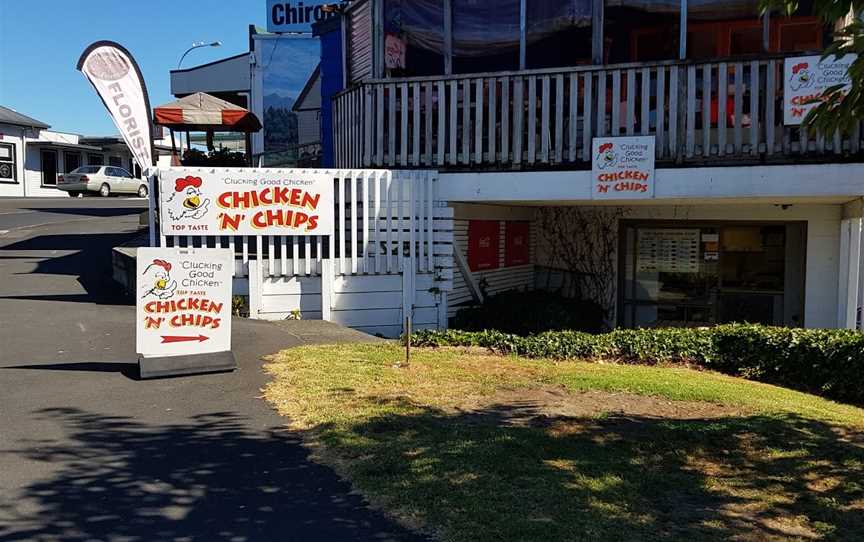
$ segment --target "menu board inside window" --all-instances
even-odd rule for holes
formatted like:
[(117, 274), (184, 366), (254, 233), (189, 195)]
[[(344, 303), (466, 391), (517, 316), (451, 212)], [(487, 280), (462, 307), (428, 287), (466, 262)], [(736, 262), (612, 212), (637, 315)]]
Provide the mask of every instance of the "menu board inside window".
[(699, 229), (673, 229), (658, 228), (654, 229), (638, 229), (637, 272), (688, 273), (697, 273), (699, 264)]

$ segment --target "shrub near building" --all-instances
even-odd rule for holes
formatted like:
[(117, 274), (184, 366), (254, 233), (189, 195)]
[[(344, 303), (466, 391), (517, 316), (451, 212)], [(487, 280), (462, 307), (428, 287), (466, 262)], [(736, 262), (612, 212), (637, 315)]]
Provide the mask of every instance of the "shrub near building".
[(728, 324), (707, 328), (623, 329), (597, 335), (574, 331), (552, 331), (526, 336), (502, 333), (492, 330), (473, 332), (456, 330), (438, 331), (419, 331), (411, 339), (417, 346), (475, 346), (487, 348), (502, 354), (515, 354), (531, 358), (603, 360), (637, 364), (685, 363), (753, 380), (805, 391), (848, 403), (864, 404), (864, 334), (849, 330), (785, 328), (745, 324)]

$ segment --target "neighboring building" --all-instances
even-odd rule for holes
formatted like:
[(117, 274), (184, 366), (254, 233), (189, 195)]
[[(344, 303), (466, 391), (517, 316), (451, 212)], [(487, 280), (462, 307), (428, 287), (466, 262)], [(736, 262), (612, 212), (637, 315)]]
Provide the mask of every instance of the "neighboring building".
[[(345, 42), (330, 52), (343, 51), (344, 91), (333, 100), (334, 162), (322, 164), (339, 168), (427, 168), (439, 170), (437, 196), (453, 207), (457, 272), (449, 299), (449, 313), (490, 293), (513, 288), (548, 288), (595, 298), (610, 309), (613, 324), (627, 327), (673, 325), (693, 326), (738, 321), (812, 327), (860, 327), (860, 308), (864, 302), (862, 260), (862, 196), (864, 192), (864, 142), (860, 125), (850, 134), (814, 135), (784, 121), (784, 82), (790, 78), (783, 59), (818, 54), (832, 39), (833, 27), (823, 26), (806, 1), (791, 18), (771, 13), (761, 18), (756, 0), (691, 2), (559, 0), (544, 2), (403, 2), (395, 0), (358, 0), (345, 10), (340, 31)], [(650, 198), (623, 195), (599, 198), (592, 172), (592, 137), (652, 135), (656, 144), (656, 176)], [(598, 259), (596, 267), (573, 265), (579, 257)]]
[(320, 165), (321, 151), (321, 88), (320, 65), (315, 68), (291, 109), (297, 115), (298, 137), (298, 154), (299, 162), (302, 167), (316, 167)]
[[(194, 67), (170, 71), (172, 93), (177, 99), (196, 92), (204, 92), (248, 109), (258, 117), (264, 126), (263, 130), (252, 134), (252, 153), (257, 163), (274, 167), (318, 167), (321, 159), (321, 100), (320, 71), (317, 60), (319, 47), (317, 39), (301, 35), (284, 36), (264, 32), (250, 25), (250, 51)], [(292, 71), (291, 77), (282, 77), (283, 65)], [(294, 47), (302, 47), (302, 54), (298, 54)]]
[(24, 115), (4, 106), (0, 106), (0, 196), (26, 197), (37, 196), (62, 196), (66, 193), (56, 189), (58, 175), (69, 172), (83, 165), (99, 165), (103, 164), (121, 167), (140, 176), (140, 170), (135, 164), (131, 154), (120, 137), (86, 137), (75, 134), (51, 131), (48, 124)]

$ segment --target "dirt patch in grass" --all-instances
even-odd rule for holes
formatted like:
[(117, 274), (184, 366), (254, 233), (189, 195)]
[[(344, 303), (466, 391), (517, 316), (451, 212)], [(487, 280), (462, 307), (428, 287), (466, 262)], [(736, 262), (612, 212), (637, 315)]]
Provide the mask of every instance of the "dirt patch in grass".
[(460, 403), (453, 410), (480, 423), (495, 423), (502, 425), (544, 427), (570, 420), (590, 418), (610, 418), (621, 419), (629, 417), (644, 419), (673, 418), (683, 420), (691, 420), (745, 415), (752, 412), (740, 406), (717, 404), (699, 401), (671, 401), (662, 397), (600, 391), (569, 392), (564, 386), (545, 386), (540, 388), (528, 389), (502, 390), (492, 395)]

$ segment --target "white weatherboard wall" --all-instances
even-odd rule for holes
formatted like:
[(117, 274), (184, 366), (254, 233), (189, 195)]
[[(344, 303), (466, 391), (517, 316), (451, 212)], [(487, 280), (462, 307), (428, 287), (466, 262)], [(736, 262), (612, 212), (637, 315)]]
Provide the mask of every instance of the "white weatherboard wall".
[[(837, 309), (838, 305), (841, 218), (843, 213), (843, 205), (813, 204), (797, 204), (789, 206), (771, 205), (738, 205), (718, 204), (714, 205), (661, 205), (625, 207), (625, 219), (648, 220), (759, 221), (804, 221), (807, 225), (804, 306), (804, 326), (810, 328), (838, 327)], [(542, 266), (548, 259), (547, 251), (555, 249), (545, 246), (541, 241), (538, 245), (537, 263)], [(617, 267), (618, 257), (616, 253), (613, 260)]]
[[(470, 220), (492, 220), (499, 221), (499, 268), (482, 271), (469, 271), (471, 278), (478, 285), (485, 281), (485, 294), (493, 295), (504, 291), (517, 289), (524, 290), (533, 288), (534, 280), (534, 261), (536, 242), (536, 223), (533, 219), (536, 209), (528, 207), (472, 204), (452, 204), (454, 212), (453, 228), (454, 240), (454, 250), (459, 250), (467, 267), (468, 253), (468, 224)], [(505, 267), (505, 246), (506, 224), (507, 220), (522, 221), (530, 221), (529, 264)], [(452, 317), (464, 305), (476, 304), (476, 300), (472, 294), (467, 277), (457, 268), (454, 274), (453, 289), (448, 298), (448, 316)]]
[[(334, 277), (331, 304), (331, 321), (369, 333), (392, 337), (398, 336), (402, 330), (403, 308), (403, 289), (406, 285), (404, 275), (342, 275)], [(299, 309), (303, 319), (322, 319), (322, 280), (318, 277), (296, 277), (286, 278), (268, 277), (263, 280), (260, 305), (256, 316), (262, 319), (277, 320), (292, 318), (292, 310)], [(439, 307), (441, 298), (434, 274), (424, 273), (415, 275), (412, 327), (416, 329), (437, 329), (444, 326), (439, 322)]]
[(0, 143), (13, 144), (16, 156), (16, 181), (0, 180), (0, 197), (66, 197), (67, 193), (57, 189), (55, 185), (47, 185), (43, 183), (42, 150), (56, 153), (57, 175), (67, 172), (66, 153), (77, 154), (80, 158), (79, 165), (87, 165), (88, 155), (95, 155), (100, 157), (107, 166), (111, 157), (121, 158), (121, 167), (128, 170), (131, 154), (127, 151), (107, 151), (89, 146), (80, 146), (81, 135), (46, 130), (35, 130), (12, 125), (0, 124)]

